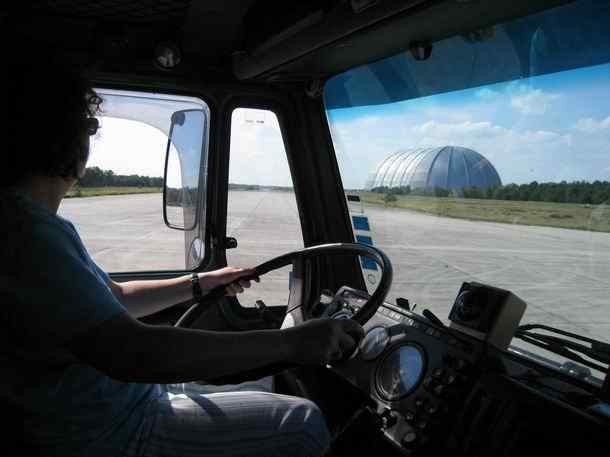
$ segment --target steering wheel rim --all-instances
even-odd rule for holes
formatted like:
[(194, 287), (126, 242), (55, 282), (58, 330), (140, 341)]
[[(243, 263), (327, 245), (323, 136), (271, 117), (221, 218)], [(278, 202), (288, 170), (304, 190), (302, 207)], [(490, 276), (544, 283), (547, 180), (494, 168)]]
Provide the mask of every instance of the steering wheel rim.
[[(255, 275), (243, 279), (251, 279), (262, 276), (272, 271), (294, 263), (300, 261), (324, 255), (333, 255), (350, 254), (370, 257), (378, 264), (382, 272), (380, 281), (372, 296), (366, 302), (351, 318), (363, 325), (372, 317), (383, 302), (391, 286), (393, 277), (393, 266), (385, 253), (376, 247), (357, 243), (329, 243), (310, 247), (284, 254), (262, 263), (254, 267)], [(180, 327), (187, 320), (191, 322), (195, 321), (205, 309), (203, 303), (197, 303), (184, 313), (175, 325)], [(204, 298), (206, 303), (214, 302), (223, 298), (226, 293), (226, 286), (219, 286), (208, 293)]]
[[(271, 271), (290, 264), (296, 265), (306, 259), (327, 254), (348, 254), (365, 255), (373, 258), (381, 268), (382, 274), (378, 287), (369, 299), (352, 318), (362, 325), (372, 317), (389, 292), (393, 277), (393, 270), (389, 258), (379, 249), (371, 246), (353, 243), (334, 243), (315, 246), (292, 252), (274, 258), (255, 267), (255, 273), (254, 277), (263, 275)], [(259, 379), (288, 369), (297, 368), (296, 364), (289, 362), (279, 362), (248, 371), (206, 380), (210, 384), (220, 385), (229, 384), (237, 384), (245, 381)], [(206, 309), (205, 305), (223, 298), (226, 293), (225, 286), (221, 286), (214, 289), (204, 297), (204, 301), (197, 303), (189, 308), (182, 316), (174, 326), (178, 327), (184, 327), (196, 321)], [(295, 306), (292, 311), (297, 310)], [(288, 308), (287, 314), (291, 312)]]

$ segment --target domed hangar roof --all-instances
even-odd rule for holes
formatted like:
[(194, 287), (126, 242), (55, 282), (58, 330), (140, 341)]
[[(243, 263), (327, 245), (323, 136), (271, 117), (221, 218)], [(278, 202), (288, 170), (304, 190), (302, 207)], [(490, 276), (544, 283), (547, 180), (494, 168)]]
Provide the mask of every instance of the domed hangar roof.
[(452, 146), (430, 148), (420, 148), (401, 150), (391, 154), (378, 165), (365, 185), (368, 190), (379, 187), (402, 187), (409, 186), (413, 189), (420, 188), (428, 189), (439, 188), (450, 190), (460, 190), (466, 187), (488, 188), (501, 185), (501, 180), (495, 168), (487, 159), (477, 152), (468, 148)]

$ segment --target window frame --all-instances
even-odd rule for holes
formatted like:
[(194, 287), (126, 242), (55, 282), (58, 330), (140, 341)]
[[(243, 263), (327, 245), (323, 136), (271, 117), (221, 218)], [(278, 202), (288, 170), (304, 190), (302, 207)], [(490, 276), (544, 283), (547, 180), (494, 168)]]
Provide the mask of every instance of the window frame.
[[(237, 87), (219, 103), (218, 131), (214, 132), (218, 150), (214, 182), (208, 184), (226, 190), (218, 193), (211, 220), (220, 221), (210, 234), (216, 234), (216, 240), (226, 238), (231, 116), (235, 108), (248, 108), (271, 110), (277, 116), (291, 174), (305, 247), (322, 243), (339, 242), (354, 242), (354, 234), (350, 220), (349, 213), (322, 98), (312, 96), (301, 89), (300, 84), (297, 91), (274, 89), (244, 85)], [(356, 258), (347, 265), (339, 258), (325, 259), (320, 258), (314, 262), (304, 298), (304, 304), (312, 301), (311, 291), (326, 288), (337, 289), (348, 282), (364, 290), (365, 284), (360, 264)], [(218, 305), (219, 311), (235, 330), (247, 330), (265, 327), (257, 308), (242, 307), (234, 297), (228, 297)], [(214, 264), (218, 267), (227, 265), (225, 247), (217, 244), (214, 251)], [(270, 308), (283, 318), (285, 307), (277, 306)], [(319, 194), (330, 198), (318, 199)]]
[[(224, 223), (225, 227), (225, 238), (231, 235), (227, 231), (227, 226), (229, 207), (229, 202), (228, 198), (229, 190), (229, 174), (231, 163), (231, 138), (233, 114), (237, 109), (252, 109), (269, 111), (275, 115), (279, 125), (282, 142), (294, 191), (299, 217), (299, 221), (301, 232), (301, 236), (303, 247), (306, 247), (306, 239), (304, 234), (303, 213), (301, 209), (298, 192), (296, 188), (294, 166), (291, 162), (291, 156), (289, 152), (289, 148), (288, 133), (283, 115), (283, 108), (281, 104), (268, 100), (255, 100), (249, 97), (244, 98), (240, 97), (236, 97), (227, 107), (226, 114), (228, 122), (228, 144), (226, 166), (226, 182), (224, 188), (226, 194)], [(252, 318), (252, 313), (255, 312), (258, 319), (259, 313), (255, 308), (243, 306), (239, 300), (238, 295), (228, 300), (230, 307), (237, 318)], [(268, 306), (272, 311), (283, 314), (283, 310), (287, 307), (284, 305)], [(224, 263), (227, 264), (226, 253), (227, 249), (223, 249)], [(286, 301), (288, 301), (288, 287), (286, 293)]]
[[(114, 90), (172, 97), (187, 97), (196, 98), (207, 106), (208, 116), (207, 124), (208, 134), (207, 146), (201, 152), (207, 154), (207, 175), (204, 168), (200, 169), (199, 182), (199, 194), (197, 208), (197, 224), (193, 231), (197, 232), (196, 236), (203, 241), (204, 249), (204, 254), (198, 265), (191, 269), (186, 268), (178, 269), (154, 270), (122, 271), (107, 272), (112, 280), (119, 282), (134, 280), (170, 279), (190, 273), (208, 269), (213, 257), (211, 253), (212, 245), (208, 229), (210, 197), (209, 161), (213, 150), (213, 135), (217, 108), (217, 104), (211, 93), (207, 93), (195, 87), (179, 87), (173, 84), (153, 84), (149, 85), (139, 84), (123, 84), (103, 78), (94, 78), (91, 85), (100, 90)], [(182, 244), (184, 258), (187, 254), (185, 244)], [(161, 218), (163, 213), (162, 203), (159, 211)], [(165, 163), (165, 155), (162, 162)], [(201, 161), (200, 166), (205, 162)]]

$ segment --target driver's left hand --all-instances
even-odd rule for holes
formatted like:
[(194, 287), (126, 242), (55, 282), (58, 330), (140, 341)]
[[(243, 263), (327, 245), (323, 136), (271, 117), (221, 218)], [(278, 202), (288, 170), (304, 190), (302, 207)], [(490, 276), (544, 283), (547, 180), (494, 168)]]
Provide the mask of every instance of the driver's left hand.
[[(243, 292), (245, 288), (251, 287), (251, 279), (239, 279), (242, 278), (251, 278), (256, 274), (254, 269), (250, 268), (240, 268), (228, 266), (217, 270), (201, 273), (199, 273), (199, 280), (202, 291), (206, 293), (219, 286), (226, 285), (226, 295), (233, 296)], [(258, 277), (254, 277), (255, 282), (261, 281)]]

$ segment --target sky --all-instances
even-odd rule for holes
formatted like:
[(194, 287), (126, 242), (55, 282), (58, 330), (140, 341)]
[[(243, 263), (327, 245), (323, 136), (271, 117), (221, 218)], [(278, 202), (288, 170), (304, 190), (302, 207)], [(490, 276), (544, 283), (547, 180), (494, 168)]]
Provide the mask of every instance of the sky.
[(292, 187), (292, 181), (278, 118), (273, 112), (266, 110), (239, 108), (234, 111), (232, 118), (232, 123), (230, 148), (231, 154), (229, 172), (229, 183), (269, 185)]
[(331, 131), (345, 188), (362, 188), (368, 176), (385, 157), (398, 150), (424, 146), (434, 147), (451, 145), (471, 148), (485, 156), (496, 168), (503, 183), (516, 183), (583, 180), (610, 180), (610, 64), (591, 67), (485, 86), (383, 105), (335, 109), (328, 112)]
[(137, 174), (145, 176), (158, 177), (163, 176), (167, 137), (163, 132), (145, 123), (132, 120), (103, 116), (101, 120), (101, 128), (92, 140), (90, 156), (87, 166), (92, 167), (96, 166), (106, 170), (112, 170), (117, 174)]
[[(352, 189), (362, 188), (369, 175), (384, 158), (396, 150), (422, 146), (442, 146), (451, 145), (472, 148), (486, 157), (496, 168), (503, 183), (524, 183), (535, 181), (610, 180), (610, 64), (606, 64), (491, 85), (388, 104), (328, 110), (328, 117), (344, 187)], [(291, 186), (291, 180), (278, 120), (272, 112), (261, 110), (239, 109), (233, 113), (230, 179), (231, 183)], [(113, 170), (116, 174), (136, 174), (162, 177), (167, 137), (161, 130), (141, 122), (106, 116), (102, 118), (102, 128), (93, 141), (89, 165)]]

